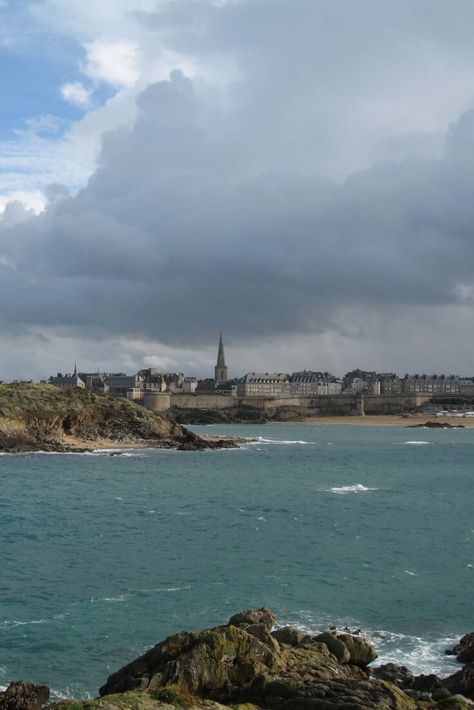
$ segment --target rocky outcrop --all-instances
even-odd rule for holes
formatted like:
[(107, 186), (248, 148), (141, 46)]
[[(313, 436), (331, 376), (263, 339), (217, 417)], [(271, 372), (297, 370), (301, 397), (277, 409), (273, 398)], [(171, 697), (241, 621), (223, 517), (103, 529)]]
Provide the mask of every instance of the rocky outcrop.
[(250, 704), (240, 705), (234, 705), (230, 708), (214, 701), (194, 697), (187, 693), (177, 686), (171, 686), (157, 691), (152, 690), (136, 691), (112, 695), (92, 701), (79, 702), (75, 701), (63, 701), (48, 706), (48, 710), (184, 710), (260, 710), (255, 706)]
[(456, 429), (465, 428), (465, 426), (461, 424), (454, 425), (447, 422), (427, 421), (427, 422), (414, 425), (410, 425), (405, 428), (421, 428), (442, 429)]
[(15, 681), (10, 684), (6, 690), (0, 693), (0, 710), (41, 710), (49, 698), (50, 693), (48, 687), (43, 685), (37, 685), (22, 681)]
[(125, 399), (98, 395), (83, 389), (63, 391), (49, 385), (11, 384), (0, 386), (0, 450), (8, 452), (90, 450), (104, 440), (132, 446), (137, 445), (166, 448), (181, 448), (185, 450), (200, 450), (212, 448), (226, 448), (236, 446), (230, 441), (210, 442), (186, 430), (175, 421), (171, 415), (158, 415), (147, 410), (143, 407)]
[(456, 646), (451, 650), (446, 652), (451, 655), (456, 655), (458, 661), (465, 663), (470, 663), (474, 662), (474, 633), (469, 633), (462, 637)]
[(412, 710), (427, 706), (405, 692), (390, 681), (370, 678), (368, 664), (376, 658), (376, 653), (371, 644), (360, 635), (340, 634), (334, 631), (312, 637), (288, 626), (274, 630), (275, 617), (269, 609), (251, 609), (234, 615), (227, 624), (200, 632), (182, 632), (170, 637), (112, 675), (100, 690), (101, 696), (106, 699), (110, 694), (129, 692), (151, 692), (171, 686), (183, 688), (187, 693), (225, 704), (250, 703), (269, 710), (296, 710), (345, 708), (349, 710)]
[(464, 636), (454, 648), (445, 652), (450, 655), (456, 655), (458, 662), (466, 662), (462, 669), (446, 678), (440, 678), (433, 674), (415, 676), (406, 667), (388, 663), (372, 670), (373, 677), (389, 681), (407, 693), (419, 700), (430, 701), (436, 701), (440, 704), (435, 707), (456, 708), (474, 707), (469, 701), (474, 699), (474, 664), (471, 660), (473, 657), (474, 633), (469, 633)]
[[(109, 677), (106, 683), (100, 690), (101, 697), (93, 701), (63, 701), (44, 706), (48, 696), (47, 688), (19, 682), (11, 685), (0, 697), (0, 710), (116, 710), (300, 710), (467, 710), (474, 707), (469, 698), (474, 697), (474, 664), (467, 664), (457, 673), (443, 680), (433, 675), (414, 676), (407, 668), (391, 663), (372, 669), (368, 666), (376, 657), (375, 648), (359, 633), (338, 633), (335, 629), (313, 636), (290, 627), (274, 628), (275, 616), (268, 608), (246, 610), (232, 616), (226, 625), (195, 632), (181, 632), (169, 637)], [(458, 646), (463, 649), (470, 644), (462, 640)]]
[(460, 670), (442, 681), (444, 687), (452, 694), (459, 694), (463, 696), (474, 700), (474, 663), (467, 664)]

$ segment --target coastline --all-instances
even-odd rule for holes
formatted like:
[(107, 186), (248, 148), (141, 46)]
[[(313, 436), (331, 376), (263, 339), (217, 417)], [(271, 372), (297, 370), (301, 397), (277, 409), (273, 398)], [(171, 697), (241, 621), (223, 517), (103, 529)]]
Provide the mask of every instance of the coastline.
[[(435, 422), (441, 426), (452, 427), (459, 427), (470, 428), (474, 427), (474, 417), (451, 417), (421, 416), (415, 415), (411, 416), (391, 415), (367, 415), (363, 416), (330, 416), (326, 417), (316, 416), (308, 417), (304, 418), (299, 421), (280, 422), (285, 425), (298, 424), (333, 425), (362, 426), (396, 427), (407, 428), (426, 425), (429, 422)], [(272, 422), (272, 424), (277, 424), (277, 422)]]
[[(178, 448), (178, 445), (172, 446), (163, 446), (161, 442), (145, 441), (116, 441), (112, 439), (102, 438), (87, 441), (73, 436), (64, 435), (63, 440), (67, 450), (80, 452), (87, 451), (116, 451), (125, 450), (148, 449)], [(199, 439), (203, 440), (212, 449), (214, 445), (224, 444), (231, 448), (230, 444), (237, 445), (241, 443), (245, 443), (246, 439), (236, 436), (199, 434)]]
[(407, 667), (391, 662), (374, 665), (379, 656), (375, 645), (359, 630), (331, 628), (312, 635), (293, 626), (277, 625), (275, 615), (270, 608), (245, 609), (233, 615), (225, 624), (191, 632), (179, 631), (153, 646), (108, 676), (94, 700), (59, 699), (55, 702), (49, 687), (19, 680), (10, 682), (6, 689), (0, 689), (0, 708), (7, 710), (172, 710), (218, 710), (292, 710), (298, 708), (350, 708), (354, 710), (436, 710), (465, 710), (473, 706), (474, 682), (471, 671), (474, 652), (474, 633), (468, 633), (443, 653), (453, 656), (457, 665), (449, 676), (415, 675)]

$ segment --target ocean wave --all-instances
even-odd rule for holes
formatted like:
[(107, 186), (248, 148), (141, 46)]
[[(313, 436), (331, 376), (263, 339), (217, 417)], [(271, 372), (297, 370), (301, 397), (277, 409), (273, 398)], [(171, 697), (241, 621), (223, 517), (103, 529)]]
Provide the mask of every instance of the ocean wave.
[(403, 442), (405, 445), (430, 445), (433, 443), (432, 442), (421, 440), (412, 440)]
[(37, 625), (48, 623), (54, 620), (50, 618), (43, 619), (37, 619), (25, 621), (17, 620), (5, 620), (0, 623), (0, 628), (8, 629), (18, 627), (20, 626)]
[(130, 596), (129, 594), (124, 594), (114, 597), (91, 597), (90, 600), (91, 603), (102, 603), (100, 602), (109, 603), (121, 603), (126, 601)]
[(308, 445), (312, 443), (304, 440), (286, 440), (276, 439), (260, 436), (254, 437), (248, 439), (246, 443), (248, 446), (249, 444), (256, 445), (263, 444), (286, 445)]
[(107, 456), (116, 455), (122, 457), (138, 457), (145, 456), (146, 449), (137, 450), (132, 448), (129, 449), (119, 448), (109, 449), (96, 449), (88, 451), (48, 451), (44, 450), (34, 451), (10, 452), (0, 452), (0, 456)]
[(183, 591), (191, 589), (193, 585), (182, 585), (184, 586), (170, 587), (144, 588), (139, 588), (130, 590), (137, 593), (171, 593)]
[(338, 487), (334, 487), (327, 489), (319, 489), (323, 492), (329, 492), (338, 495), (342, 495), (363, 493), (380, 490), (380, 489), (373, 487), (367, 487), (361, 484), (353, 484), (355, 485), (350, 485)]

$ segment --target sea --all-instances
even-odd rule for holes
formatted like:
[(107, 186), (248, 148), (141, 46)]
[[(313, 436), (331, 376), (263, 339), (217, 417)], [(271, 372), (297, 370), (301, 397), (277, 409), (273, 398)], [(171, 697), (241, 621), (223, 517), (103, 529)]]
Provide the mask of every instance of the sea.
[(278, 626), (290, 624), (314, 634), (331, 626), (362, 630), (378, 647), (380, 662), (402, 662), (415, 672), (449, 674), (457, 668), (455, 661), (443, 652), (465, 633), (474, 630), (474, 464), (474, 429), (438, 430), (356, 426), (282, 424), (193, 427), (194, 432), (244, 436), (246, 441), (236, 450), (185, 452), (165, 450), (107, 451), (84, 454), (0, 455), (0, 686), (19, 678), (48, 684), (56, 697), (95, 697), (108, 675), (172, 633), (223, 624), (236, 612), (249, 607), (269, 606), (276, 613)]

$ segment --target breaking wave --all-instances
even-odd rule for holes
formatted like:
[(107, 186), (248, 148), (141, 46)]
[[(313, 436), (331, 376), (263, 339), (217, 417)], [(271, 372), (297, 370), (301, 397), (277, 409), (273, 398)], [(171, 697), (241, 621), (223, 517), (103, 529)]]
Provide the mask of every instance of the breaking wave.
[(412, 440), (410, 441), (405, 441), (404, 444), (407, 445), (430, 445), (432, 442), (421, 440)]
[(253, 445), (262, 444), (289, 445), (307, 445), (311, 443), (304, 440), (286, 440), (274, 439), (261, 436), (257, 436), (259, 437), (252, 438), (248, 440), (247, 444), (255, 444)]
[(380, 489), (373, 487), (367, 487), (361, 484), (351, 485), (338, 487), (334, 487), (327, 489), (321, 489), (322, 492), (329, 492), (338, 495), (342, 495), (363, 493), (380, 490)]

